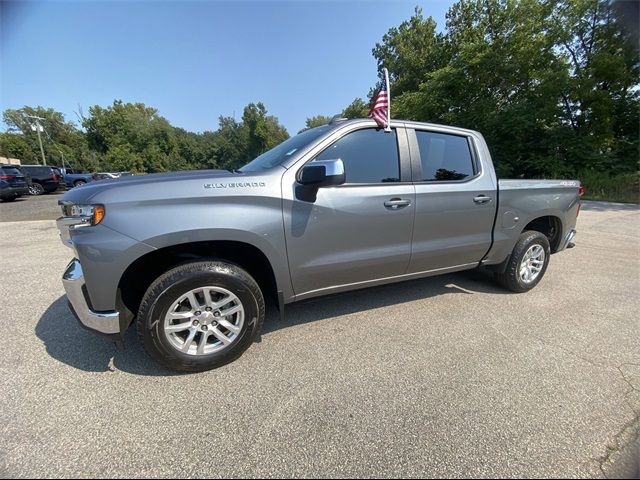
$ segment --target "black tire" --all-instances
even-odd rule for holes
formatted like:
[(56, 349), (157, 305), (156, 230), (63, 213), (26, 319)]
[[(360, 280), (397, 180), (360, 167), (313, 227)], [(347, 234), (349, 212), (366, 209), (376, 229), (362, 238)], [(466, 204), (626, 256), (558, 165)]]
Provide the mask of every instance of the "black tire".
[(42, 195), (45, 191), (44, 187), (40, 184), (35, 182), (29, 186), (29, 194), (37, 196), (38, 195)]
[(73, 184), (74, 187), (80, 186), (85, 184), (88, 183), (84, 180), (76, 180)]
[(2, 201), (5, 202), (11, 202), (16, 200), (19, 196), (17, 195), (14, 196), (2, 198)]
[[(544, 275), (549, 264), (550, 254), (550, 245), (547, 237), (542, 233), (535, 231), (525, 231), (520, 236), (509, 259), (504, 273), (494, 273), (495, 278), (503, 287), (517, 293), (523, 293), (532, 289), (540, 282)], [(524, 256), (533, 245), (540, 245), (544, 249), (545, 257), (542, 269), (535, 279), (530, 282), (525, 282), (520, 276), (519, 268)]]
[[(146, 292), (139, 309), (136, 323), (138, 335), (150, 356), (169, 369), (186, 372), (196, 372), (210, 370), (224, 365), (236, 359), (251, 345), (261, 329), (265, 315), (265, 307), (263, 295), (257, 283), (246, 271), (236, 265), (220, 261), (200, 261), (181, 265), (168, 271), (153, 282)], [(171, 306), (180, 296), (193, 289), (206, 286), (215, 286), (227, 289), (239, 298), (244, 308), (244, 323), (236, 339), (222, 350), (204, 355), (189, 355), (180, 351), (170, 343), (163, 326), (165, 316)]]

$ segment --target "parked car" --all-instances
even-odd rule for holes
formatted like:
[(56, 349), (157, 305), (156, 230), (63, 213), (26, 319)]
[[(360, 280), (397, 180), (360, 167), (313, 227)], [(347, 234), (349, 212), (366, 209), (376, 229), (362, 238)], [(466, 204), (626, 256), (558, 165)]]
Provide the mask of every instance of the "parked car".
[(129, 176), (133, 174), (130, 172), (101, 172), (93, 174), (93, 179), (96, 180), (112, 179), (119, 178), (123, 176)]
[(82, 172), (76, 169), (66, 168), (57, 167), (60, 171), (62, 175), (63, 179), (65, 185), (70, 188), (80, 186), (85, 184), (94, 180), (93, 174), (86, 172)]
[(0, 165), (0, 199), (5, 202), (12, 201), (24, 195), (27, 195), (29, 186), (27, 180), (20, 170), (14, 165)]
[(380, 130), (372, 119), (337, 121), (314, 128), (289, 139), (234, 172), (219, 170), (180, 172), (123, 178), (116, 182), (98, 182), (67, 192), (61, 200), (63, 217), (57, 220), (63, 242), (77, 254), (62, 277), (72, 311), (83, 325), (118, 342), (134, 319), (146, 352), (170, 369), (199, 371), (217, 367), (238, 357), (254, 340), (265, 318), (265, 296), (275, 299), (282, 316), (287, 303), (338, 292), (481, 267), (493, 273), (500, 284), (514, 292), (527, 292), (540, 282), (548, 268), (551, 255), (573, 245), (582, 186), (578, 180), (498, 180), (482, 134), (464, 129), (416, 122), (392, 121), (390, 133)]
[(32, 195), (40, 195), (44, 193), (52, 193), (59, 189), (63, 183), (61, 172), (50, 166), (34, 165), (22, 165), (21, 170), (28, 172), (31, 176), (32, 183), (29, 188), (29, 193)]
[(25, 180), (27, 183), (28, 187), (30, 187), (32, 183), (32, 179), (30, 173), (20, 165), (15, 165), (15, 168), (17, 168), (25, 178)]

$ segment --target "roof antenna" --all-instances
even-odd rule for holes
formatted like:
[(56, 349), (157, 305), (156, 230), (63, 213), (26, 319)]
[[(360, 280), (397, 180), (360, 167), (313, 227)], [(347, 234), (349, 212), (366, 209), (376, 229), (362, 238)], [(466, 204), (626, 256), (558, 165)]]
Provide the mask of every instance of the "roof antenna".
[(348, 120), (348, 119), (342, 116), (342, 114), (336, 114), (338, 115), (334, 115), (330, 121), (329, 124), (333, 124), (341, 122)]

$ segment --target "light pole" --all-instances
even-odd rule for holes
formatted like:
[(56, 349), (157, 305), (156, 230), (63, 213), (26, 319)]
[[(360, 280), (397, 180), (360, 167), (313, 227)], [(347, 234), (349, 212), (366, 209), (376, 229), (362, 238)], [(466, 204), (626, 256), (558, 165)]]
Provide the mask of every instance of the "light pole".
[(44, 118), (31, 115), (26, 115), (27, 117), (35, 119), (35, 125), (31, 125), (32, 130), (35, 130), (37, 133), (39, 144), (40, 149), (42, 157), (43, 165), (47, 165), (40, 133), (43, 129), (42, 125), (40, 125), (39, 120), (44, 120)]

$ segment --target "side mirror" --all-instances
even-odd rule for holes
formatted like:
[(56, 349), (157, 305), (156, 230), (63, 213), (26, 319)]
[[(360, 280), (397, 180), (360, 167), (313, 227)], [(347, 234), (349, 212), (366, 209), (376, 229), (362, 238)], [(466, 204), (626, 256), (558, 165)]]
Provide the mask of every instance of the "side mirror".
[(329, 160), (315, 161), (311, 162), (302, 168), (299, 178), (299, 184), (317, 188), (340, 185), (344, 183), (346, 179), (344, 165), (341, 159)]

